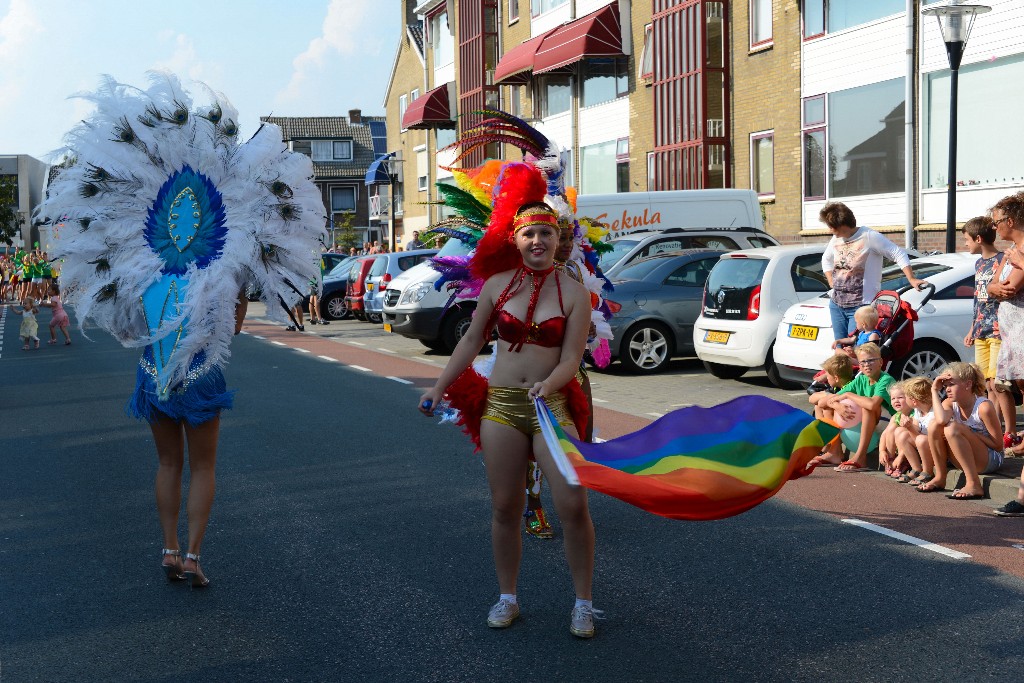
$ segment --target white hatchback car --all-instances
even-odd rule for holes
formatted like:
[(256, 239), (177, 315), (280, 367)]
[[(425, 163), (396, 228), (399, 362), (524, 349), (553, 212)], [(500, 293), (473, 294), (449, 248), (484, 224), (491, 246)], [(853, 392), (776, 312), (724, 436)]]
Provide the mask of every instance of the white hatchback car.
[[(975, 265), (978, 256), (965, 253), (956, 253), (921, 257), (913, 262), (914, 275), (936, 286), (935, 294), (921, 307), (924, 293), (910, 290), (901, 296), (918, 312), (920, 319), (914, 323), (914, 344), (909, 354), (900, 359), (895, 359), (887, 371), (899, 380), (919, 375), (934, 377), (942, 366), (950, 362), (974, 359), (973, 350), (964, 346), (963, 339), (972, 325)], [(780, 375), (787, 380), (806, 384), (820, 370), (822, 362), (834, 353), (831, 347), (833, 338), (827, 295), (791, 306), (778, 326), (774, 357)], [(885, 290), (898, 290), (908, 285), (906, 277), (896, 266), (883, 270), (881, 287)]]
[(718, 378), (737, 379), (749, 369), (764, 366), (771, 382), (780, 387), (792, 386), (779, 373), (773, 357), (775, 334), (784, 313), (792, 305), (818, 296), (830, 289), (822, 272), (821, 259), (826, 243), (802, 246), (776, 246), (725, 253), (711, 271), (705, 287), (702, 314), (695, 323), (693, 340), (697, 355), (711, 374)]

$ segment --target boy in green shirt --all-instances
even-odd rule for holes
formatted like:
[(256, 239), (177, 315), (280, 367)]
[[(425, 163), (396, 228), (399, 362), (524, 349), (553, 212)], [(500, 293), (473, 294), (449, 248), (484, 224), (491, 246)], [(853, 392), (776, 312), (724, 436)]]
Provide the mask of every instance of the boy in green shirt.
[(837, 393), (826, 398), (821, 404), (822, 408), (835, 414), (837, 411), (847, 419), (853, 419), (854, 413), (850, 407), (842, 404), (843, 399), (849, 399), (862, 409), (860, 440), (856, 451), (850, 459), (839, 464), (835, 470), (841, 472), (854, 472), (869, 471), (867, 464), (867, 457), (872, 437), (882, 418), (884, 409), (886, 417), (893, 413), (888, 391), (889, 387), (895, 382), (894, 378), (882, 370), (883, 364), (880, 347), (876, 344), (870, 342), (857, 347), (856, 352), (861, 372)]

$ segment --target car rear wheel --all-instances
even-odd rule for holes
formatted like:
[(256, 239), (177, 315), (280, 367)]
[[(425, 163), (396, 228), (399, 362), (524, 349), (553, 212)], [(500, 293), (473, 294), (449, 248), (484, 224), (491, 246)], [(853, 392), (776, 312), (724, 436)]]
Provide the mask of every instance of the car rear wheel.
[(381, 313), (373, 312), (366, 313), (368, 321), (375, 324), (379, 324), (383, 322), (382, 315)]
[(769, 381), (776, 387), (783, 389), (793, 389), (800, 388), (799, 384), (783, 378), (780, 373), (777, 365), (774, 361), (774, 344), (769, 350), (765, 367)]
[(703, 364), (707, 372), (719, 379), (737, 379), (741, 377), (747, 372), (748, 368), (741, 366), (726, 365), (704, 361)]
[(331, 320), (342, 320), (348, 318), (350, 315), (349, 307), (343, 294), (332, 294), (325, 301), (321, 302), (321, 313), (327, 318)]
[(641, 374), (654, 373), (664, 368), (672, 356), (672, 341), (666, 329), (662, 326), (655, 323), (642, 323), (629, 330), (623, 338), (620, 348), (620, 360), (625, 368), (632, 373)]
[(889, 372), (898, 382), (918, 376), (923, 376), (933, 379), (946, 364), (960, 360), (955, 352), (945, 345), (927, 341), (919, 341), (914, 343), (910, 353), (905, 357), (894, 362), (890, 368)]

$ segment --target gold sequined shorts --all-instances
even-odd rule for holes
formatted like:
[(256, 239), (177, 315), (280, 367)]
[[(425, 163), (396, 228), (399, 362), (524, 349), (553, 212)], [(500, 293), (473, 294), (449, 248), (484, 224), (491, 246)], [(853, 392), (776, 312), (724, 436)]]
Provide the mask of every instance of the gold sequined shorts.
[[(533, 400), (529, 395), (529, 389), (521, 387), (505, 387), (489, 386), (487, 394), (487, 403), (481, 419), (493, 421), (513, 428), (528, 436), (532, 436), (541, 432), (537, 418)], [(562, 393), (556, 392), (545, 397), (545, 401), (558, 423), (563, 426), (573, 426), (574, 424), (568, 410), (567, 399)]]

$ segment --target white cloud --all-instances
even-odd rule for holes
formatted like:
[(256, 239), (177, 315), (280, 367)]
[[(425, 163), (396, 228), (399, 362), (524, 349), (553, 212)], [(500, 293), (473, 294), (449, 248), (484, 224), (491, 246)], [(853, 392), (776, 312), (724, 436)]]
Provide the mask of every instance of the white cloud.
[(378, 22), (383, 21), (379, 10), (380, 4), (374, 0), (331, 0), (322, 27), (321, 35), (311, 40), (306, 49), (294, 59), (292, 76), (286, 87), (276, 95), (276, 102), (292, 104), (313, 96), (324, 79), (324, 71), (339, 71), (338, 67), (345, 66), (349, 79), (359, 72), (359, 61), (367, 57), (377, 57), (380, 53), (382, 44)]
[(203, 60), (199, 55), (191, 39), (187, 35), (164, 32), (161, 35), (162, 42), (173, 44), (173, 51), (170, 56), (165, 59), (157, 61), (154, 65), (155, 69), (171, 71), (184, 80), (188, 79), (206, 82), (215, 85), (223, 78), (223, 68), (219, 65), (212, 64)]

